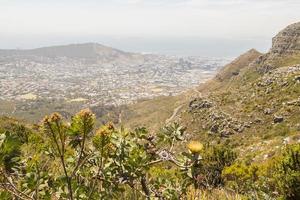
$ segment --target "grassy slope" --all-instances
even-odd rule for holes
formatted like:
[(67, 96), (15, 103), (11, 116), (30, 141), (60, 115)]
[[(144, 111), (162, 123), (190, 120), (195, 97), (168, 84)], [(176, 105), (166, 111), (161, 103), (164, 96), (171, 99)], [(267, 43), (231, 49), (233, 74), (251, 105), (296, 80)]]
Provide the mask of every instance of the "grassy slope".
[[(261, 74), (257, 72), (258, 64), (252, 64), (261, 54), (254, 50), (250, 50), (229, 64), (213, 79), (199, 86), (196, 93), (193, 89), (179, 96), (171, 97), (164, 97), (142, 101), (124, 108), (122, 112), (122, 124), (129, 128), (134, 128), (138, 126), (144, 126), (149, 127), (151, 131), (157, 130), (164, 125), (166, 120), (171, 116), (173, 112), (178, 106), (182, 105), (180, 112), (174, 121), (178, 121), (183, 125), (187, 127), (187, 131), (194, 139), (198, 139), (204, 142), (226, 142), (239, 150), (241, 157), (257, 160), (261, 160), (267, 155), (272, 155), (283, 146), (283, 140), (289, 136), (291, 143), (296, 142), (300, 136), (300, 106), (288, 105), (286, 103), (297, 99), (300, 95), (300, 85), (294, 79), (298, 74), (279, 73), (277, 80), (270, 85), (258, 86), (270, 76), (267, 74)], [(234, 121), (250, 124), (250, 128), (244, 128), (244, 131), (240, 133), (235, 132), (227, 138), (221, 137), (219, 133), (213, 134), (210, 131), (212, 124), (210, 117), (211, 113), (226, 113)], [(271, 64), (276, 68), (287, 69), (282, 67), (300, 64), (300, 55), (285, 56), (272, 60)], [(215, 106), (210, 109), (198, 110), (194, 112), (189, 112), (189, 104), (191, 100), (199, 96), (212, 102)], [(272, 123), (275, 115), (284, 116), (284, 122), (277, 124)], [(266, 109), (271, 109), (273, 113), (269, 114), (264, 113)], [(288, 82), (283, 87), (282, 82)]]
[(135, 104), (129, 105), (123, 108), (121, 112), (121, 124), (128, 128), (135, 128), (141, 126), (149, 127), (151, 131), (157, 130), (164, 125), (166, 120), (171, 116), (175, 108), (179, 107), (181, 105), (186, 102), (186, 98), (185, 94), (177, 96), (159, 97), (154, 99), (146, 100), (142, 100)]
[[(201, 110), (193, 113), (189, 112), (183, 113), (181, 122), (187, 126), (189, 132), (193, 133), (194, 137), (203, 140), (216, 141), (219, 136), (218, 134), (210, 134), (209, 126), (204, 127), (211, 122), (208, 115), (217, 110), (227, 113), (233, 118), (244, 122), (251, 123), (251, 127), (246, 129), (241, 133), (236, 133), (228, 138), (221, 140), (225, 140), (239, 149), (242, 157), (248, 157), (255, 160), (260, 160), (265, 156), (273, 155), (276, 151), (282, 147), (284, 138), (290, 136), (290, 142), (297, 142), (300, 137), (300, 109), (299, 105), (288, 105), (287, 103), (298, 99), (300, 95), (300, 83), (295, 81), (295, 77), (300, 75), (299, 71), (294, 74), (290, 74), (282, 72), (276, 74), (276, 70), (287, 71), (286, 66), (290, 66), (296, 64), (300, 64), (300, 55), (281, 56), (270, 63), (276, 68), (271, 74), (259, 74), (255, 68), (261, 66), (250, 65), (246, 62), (240, 62), (246, 65), (240, 66), (242, 70), (238, 76), (231, 77), (228, 79), (219, 80), (215, 79), (203, 86), (198, 89), (204, 93), (205, 98), (209, 99), (214, 102), (217, 108), (210, 110)], [(258, 85), (273, 76), (273, 73), (278, 78), (270, 84), (263, 86)], [(284, 122), (274, 125), (273, 120), (275, 115), (284, 117)], [(264, 111), (268, 108), (272, 110), (272, 114), (265, 114)]]

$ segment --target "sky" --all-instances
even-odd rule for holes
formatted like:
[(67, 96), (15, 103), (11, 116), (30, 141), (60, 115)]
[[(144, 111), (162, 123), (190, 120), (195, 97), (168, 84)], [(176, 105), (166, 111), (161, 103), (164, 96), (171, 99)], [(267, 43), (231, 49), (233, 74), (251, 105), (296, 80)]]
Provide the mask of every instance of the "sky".
[(38, 47), (73, 43), (96, 42), (107, 45), (127, 51), (210, 56), (235, 56), (251, 48), (255, 48), (261, 51), (267, 51), (271, 44), (271, 39), (279, 31), (289, 24), (300, 21), (300, 0), (42, 0), (0, 0), (0, 49), (9, 48), (34, 48)]

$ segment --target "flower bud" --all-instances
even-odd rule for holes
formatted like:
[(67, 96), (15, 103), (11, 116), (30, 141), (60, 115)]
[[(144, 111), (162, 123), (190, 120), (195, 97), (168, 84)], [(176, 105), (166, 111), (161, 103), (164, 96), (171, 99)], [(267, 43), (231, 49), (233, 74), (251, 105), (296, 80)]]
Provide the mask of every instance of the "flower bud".
[(203, 148), (203, 146), (200, 142), (196, 141), (192, 141), (188, 143), (187, 148), (192, 152), (190, 153), (194, 153), (195, 154), (200, 152)]
[(54, 122), (58, 121), (62, 119), (62, 116), (58, 113), (53, 113), (50, 117), (50, 122)]

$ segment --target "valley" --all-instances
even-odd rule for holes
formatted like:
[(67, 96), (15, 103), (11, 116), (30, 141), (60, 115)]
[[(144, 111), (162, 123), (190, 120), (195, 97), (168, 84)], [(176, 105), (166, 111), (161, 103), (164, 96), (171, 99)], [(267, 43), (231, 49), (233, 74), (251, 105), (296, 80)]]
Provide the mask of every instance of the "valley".
[[(15, 53), (8, 53), (4, 50), (0, 51), (0, 91), (1, 95), (0, 100), (5, 104), (13, 104), (14, 109), (1, 109), (1, 115), (9, 114), (20, 117), (19, 113), (31, 111), (48, 106), (47, 112), (58, 111), (64, 110), (69, 113), (68, 107), (72, 107), (78, 109), (86, 107), (90, 108), (116, 106), (131, 104), (141, 99), (149, 99), (160, 96), (174, 96), (207, 80), (214, 76), (219, 68), (225, 64), (228, 60), (220, 58), (184, 57), (146, 54), (135, 54), (125, 53), (95, 44), (83, 44), (79, 45), (74, 45), (55, 47), (49, 47), (45, 49), (26, 51), (15, 51)], [(104, 60), (102, 54), (107, 54)], [(51, 52), (57, 52), (53, 56)]]

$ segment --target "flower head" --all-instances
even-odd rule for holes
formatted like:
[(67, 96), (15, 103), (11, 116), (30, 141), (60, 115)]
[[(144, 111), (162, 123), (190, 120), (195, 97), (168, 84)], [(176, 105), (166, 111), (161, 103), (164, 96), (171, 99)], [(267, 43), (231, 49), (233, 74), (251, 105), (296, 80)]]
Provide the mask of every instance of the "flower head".
[(203, 148), (203, 144), (199, 143), (201, 142), (196, 141), (192, 141), (187, 144), (187, 148), (193, 153), (199, 153)]
[(113, 145), (111, 143), (111, 138), (113, 131), (114, 130), (110, 130), (108, 126), (101, 126), (96, 132), (93, 138), (93, 143), (96, 148), (100, 149), (104, 149), (106, 151), (112, 150), (113, 149)]
[(88, 109), (84, 109), (82, 110), (78, 113), (76, 114), (82, 118), (88, 118), (93, 117), (93, 114), (90, 109), (86, 108)]
[(56, 122), (62, 119), (62, 116), (58, 113), (53, 113), (50, 117), (50, 121), (52, 122)]
[(96, 135), (103, 137), (105, 137), (109, 136), (111, 132), (110, 133), (109, 129), (105, 126), (100, 128), (96, 131)]

